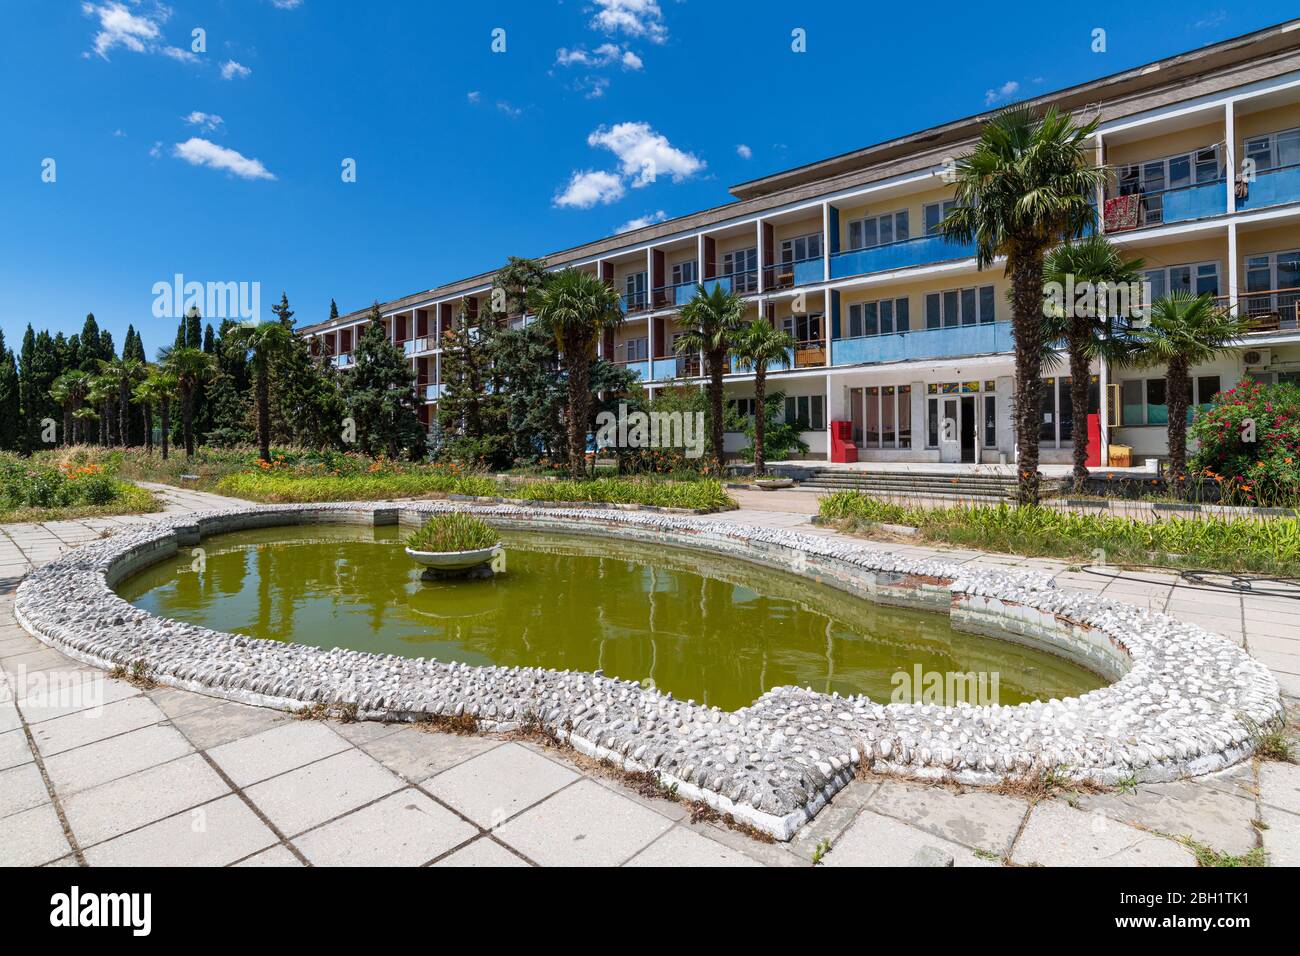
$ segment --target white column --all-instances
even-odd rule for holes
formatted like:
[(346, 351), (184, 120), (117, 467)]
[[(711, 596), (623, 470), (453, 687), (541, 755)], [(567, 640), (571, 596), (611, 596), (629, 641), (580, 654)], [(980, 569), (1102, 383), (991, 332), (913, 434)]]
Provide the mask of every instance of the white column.
[(1235, 101), (1229, 100), (1225, 105), (1226, 176), (1227, 200), (1227, 212), (1232, 215), (1237, 211), (1235, 189), (1236, 166), (1235, 127)]
[(1099, 387), (1100, 391), (1099, 402), (1100, 447), (1099, 452), (1100, 467), (1104, 468), (1108, 467), (1109, 461), (1109, 378), (1108, 362), (1102, 357), (1099, 361)]
[(832, 406), (832, 377), (828, 372), (825, 377), (825, 390), (824, 407), (826, 438), (826, 458), (829, 463), (832, 459), (832, 442), (831, 423), (834, 417)]
[(765, 290), (765, 267), (766, 265), (764, 255), (765, 250), (763, 230), (763, 222), (760, 218), (756, 223), (758, 278), (758, 282), (757, 287), (760, 294)]
[(652, 248), (647, 248), (647, 293), (650, 298), (647, 304), (650, 310), (646, 315), (647, 329), (648, 371), (645, 381), (651, 381), (654, 377), (654, 364), (657, 353), (654, 332), (654, 321), (649, 314), (655, 310), (654, 297), (654, 252)]
[(1229, 309), (1237, 309), (1238, 305), (1239, 283), (1239, 271), (1237, 233), (1237, 222), (1229, 220), (1228, 225), (1228, 285), (1227, 292)]
[[(1105, 185), (1103, 181), (1097, 185), (1095, 191), (1096, 195), (1097, 213), (1098, 220), (1096, 232), (1103, 235), (1105, 231), (1104, 217), (1105, 199)], [(1098, 167), (1105, 166), (1105, 152), (1102, 134), (1099, 130), (1096, 134), (1095, 162)]]
[(829, 203), (824, 201), (822, 205), (823, 215), (823, 281), (828, 281), (830, 277), (830, 266), (829, 262), (830, 254), (830, 226)]

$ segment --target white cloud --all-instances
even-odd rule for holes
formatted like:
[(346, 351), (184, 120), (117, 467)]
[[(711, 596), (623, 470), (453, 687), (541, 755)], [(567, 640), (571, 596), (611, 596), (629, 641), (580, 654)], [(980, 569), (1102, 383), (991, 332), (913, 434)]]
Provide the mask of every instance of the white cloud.
[(82, 2), (82, 14), (99, 19), (99, 30), (93, 38), (93, 50), (100, 56), (106, 59), (109, 51), (119, 46), (138, 53), (150, 52), (155, 49), (161, 37), (160, 24), (166, 20), (170, 12), (166, 7), (156, 7), (148, 13), (134, 14), (122, 3), (116, 2), (96, 3)]
[(257, 159), (245, 157), (237, 151), (220, 146), (202, 138), (193, 137), (185, 142), (176, 144), (173, 149), (173, 155), (195, 166), (204, 166), (225, 171), (240, 178), (253, 180), (258, 179), (273, 180), (277, 178)]
[(566, 188), (554, 197), (554, 204), (560, 207), (588, 209), (598, 204), (607, 205), (620, 199), (626, 193), (621, 177), (613, 173), (602, 171), (574, 171)]
[(478, 104), (481, 99), (481, 93), (478, 91), (471, 91), (467, 93), (467, 101), (471, 104)]
[(219, 127), (224, 124), (224, 120), (220, 115), (210, 114), (200, 111), (194, 111), (182, 118), (187, 124), (197, 126), (208, 131), (214, 131)]
[(251, 75), (251, 69), (232, 59), (228, 59), (221, 67), (221, 76), (223, 80), (230, 80), (237, 77), (242, 79)]
[(595, 0), (597, 10), (591, 25), (607, 33), (624, 33), (629, 36), (647, 39), (655, 43), (665, 43), (668, 34), (657, 0)]
[(271, 0), (273, 6), (279, 9), (295, 9), (301, 5), (302, 0)]
[(127, 136), (124, 130), (119, 128), (114, 130), (113, 136), (119, 138), (123, 138)]
[(1009, 80), (996, 89), (990, 89), (986, 91), (985, 98), (985, 105), (988, 106), (1012, 96), (1019, 91), (1020, 85), (1017, 81)]
[(680, 182), (705, 168), (705, 162), (694, 155), (673, 147), (665, 136), (656, 132), (646, 123), (623, 122), (608, 128), (601, 126), (589, 135), (588, 142), (593, 147), (602, 146), (611, 150), (620, 159), (622, 171), (625, 175), (633, 177), (632, 184), (635, 189), (655, 181), (658, 176), (667, 175), (675, 182)]
[(496, 107), (500, 111), (513, 119), (519, 118), (524, 112), (523, 108), (516, 107), (506, 101), (502, 100), (497, 102)]
[(747, 160), (752, 158), (753, 152), (751, 148), (747, 145), (742, 143), (737, 145), (736, 150), (737, 154), (743, 159)]
[(608, 78), (600, 76), (586, 78), (577, 82), (574, 88), (587, 91), (584, 94), (587, 99), (597, 99), (603, 97), (610, 84)]
[(162, 153), (162, 147), (163, 145), (161, 141), (155, 141), (149, 151), (149, 155), (153, 158), (159, 158)]
[(605, 43), (590, 51), (580, 46), (572, 49), (564, 48), (558, 49), (556, 55), (556, 65), (566, 67), (578, 65), (593, 68), (603, 67), (618, 62), (624, 69), (634, 71), (643, 69), (643, 62), (637, 54), (614, 43)]
[(196, 53), (173, 46), (165, 46), (159, 52), (166, 56), (178, 61), (188, 63), (199, 63), (200, 59)]
[(616, 234), (620, 234), (640, 229), (653, 224), (664, 221), (668, 218), (665, 210), (660, 210), (640, 217), (632, 219), (620, 226), (615, 230)]

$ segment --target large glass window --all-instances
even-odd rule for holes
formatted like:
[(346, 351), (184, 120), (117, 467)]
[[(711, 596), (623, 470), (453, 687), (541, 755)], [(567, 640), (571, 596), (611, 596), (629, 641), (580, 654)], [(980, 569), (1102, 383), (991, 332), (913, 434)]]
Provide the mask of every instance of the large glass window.
[(1219, 292), (1219, 266), (1217, 262), (1207, 262), (1192, 264), (1184, 264), (1149, 270), (1143, 273), (1143, 278), (1151, 284), (1152, 297), (1153, 301), (1167, 294), (1181, 290), (1198, 295), (1206, 293), (1217, 296)]
[(1245, 140), (1245, 148), (1246, 158), (1254, 160), (1256, 173), (1277, 168), (1300, 165), (1300, 128), (1296, 128), (1251, 138)]
[(909, 302), (908, 298), (900, 298), (851, 304), (848, 309), (847, 337), (852, 338), (910, 331)]
[(924, 205), (924, 218), (925, 230), (927, 235), (939, 234), (941, 221), (949, 214), (956, 204), (956, 200), (945, 200), (941, 202), (932, 203)]
[(782, 263), (792, 263), (820, 257), (822, 253), (822, 237), (818, 232), (781, 241), (780, 254)]
[(785, 422), (790, 423), (803, 423), (812, 431), (825, 430), (824, 396), (820, 395), (811, 396), (787, 396), (785, 402)]
[(673, 286), (697, 282), (698, 270), (698, 263), (693, 259), (673, 264), (671, 273)]
[(988, 286), (930, 293), (926, 294), (926, 327), (930, 329), (955, 327), (959, 325), (985, 324), (996, 321), (995, 304), (996, 300), (995, 287)]
[(848, 247), (850, 251), (903, 241), (909, 238), (909, 214), (906, 209), (895, 212), (853, 220), (848, 223)]

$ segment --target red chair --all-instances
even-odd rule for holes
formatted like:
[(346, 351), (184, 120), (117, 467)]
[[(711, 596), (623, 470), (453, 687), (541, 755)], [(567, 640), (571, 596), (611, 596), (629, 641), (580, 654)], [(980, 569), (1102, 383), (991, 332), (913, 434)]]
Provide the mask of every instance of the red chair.
[(858, 449), (852, 441), (852, 423), (848, 421), (831, 421), (831, 461), (838, 463), (849, 463), (858, 461)]

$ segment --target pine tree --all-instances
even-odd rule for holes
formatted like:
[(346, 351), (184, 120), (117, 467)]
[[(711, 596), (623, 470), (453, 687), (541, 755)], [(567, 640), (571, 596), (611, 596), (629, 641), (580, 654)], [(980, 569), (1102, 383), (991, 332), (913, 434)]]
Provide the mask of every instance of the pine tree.
[(0, 450), (15, 452), (22, 451), (24, 446), (21, 401), (21, 385), (14, 353), (4, 345), (3, 332), (0, 332)]
[(92, 373), (97, 371), (97, 361), (102, 358), (111, 358), (111, 355), (102, 355), (101, 350), (101, 334), (93, 313), (88, 313), (86, 317), (80, 337), (80, 369)]
[(330, 303), (329, 320), (334, 320), (340, 317), (337, 305), (334, 299), (332, 298)]
[(293, 319), (294, 311), (290, 308), (286, 293), (282, 291), (282, 297), (280, 303), (272, 306), (271, 310), (276, 316), (279, 322), (288, 329), (292, 330), (294, 324)]
[(363, 453), (370, 455), (385, 454), (396, 459), (404, 449), (412, 459), (423, 456), (425, 449), (424, 432), (420, 425), (413, 388), (415, 375), (404, 353), (390, 342), (376, 302), (372, 307), (370, 319), (354, 351), (356, 363), (347, 375), (344, 391), (349, 415), (355, 423), (357, 443)]

